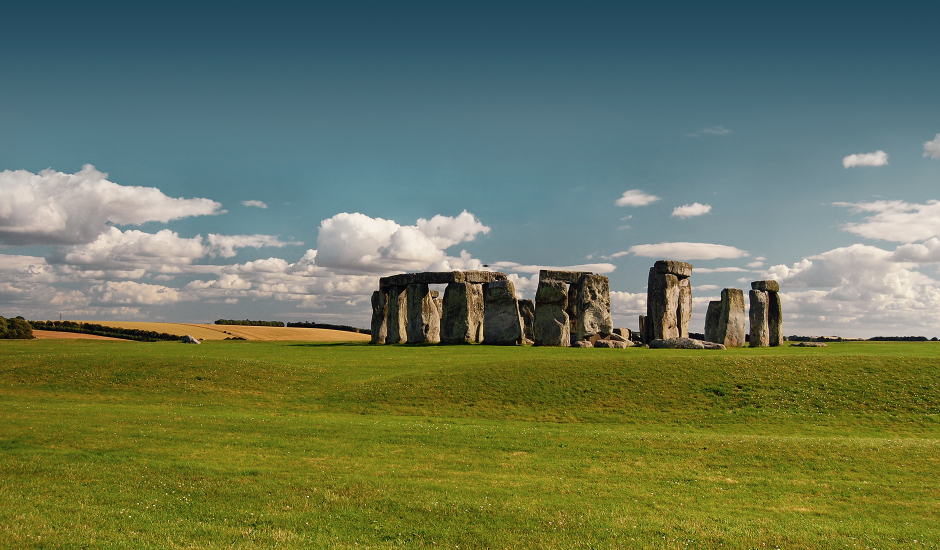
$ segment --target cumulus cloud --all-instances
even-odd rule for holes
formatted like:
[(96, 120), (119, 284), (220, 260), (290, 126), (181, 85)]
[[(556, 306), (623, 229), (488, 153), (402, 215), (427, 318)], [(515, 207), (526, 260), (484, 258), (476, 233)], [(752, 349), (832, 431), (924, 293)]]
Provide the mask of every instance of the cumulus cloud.
[(900, 262), (925, 263), (936, 263), (940, 262), (940, 239), (934, 237), (922, 243), (911, 243), (900, 245), (892, 253), (890, 257), (891, 261)]
[(441, 263), (448, 259), (444, 250), (460, 242), (471, 241), (478, 235), (488, 233), (490, 229), (481, 223), (471, 214), (465, 211), (456, 217), (436, 216), (430, 220), (420, 219), (415, 226), (403, 226), (391, 220), (370, 217), (360, 213), (341, 213), (320, 222), (316, 264), (344, 273), (379, 273), (397, 270), (403, 271), (424, 269), (431, 265)]
[(938, 133), (933, 140), (924, 142), (923, 147), (923, 157), (929, 157), (933, 159), (940, 159), (940, 133)]
[(110, 225), (93, 242), (59, 249), (49, 255), (50, 262), (54, 264), (65, 264), (85, 269), (108, 270), (125, 270), (147, 268), (165, 269), (170, 266), (190, 265), (192, 261), (206, 256), (206, 249), (200, 236), (190, 239), (181, 237), (175, 232), (165, 229), (153, 234), (135, 230), (122, 231)]
[(513, 262), (496, 262), (490, 265), (498, 270), (514, 271), (520, 273), (533, 273), (538, 274), (539, 271), (544, 270), (571, 271), (582, 271), (603, 274), (612, 272), (616, 269), (615, 265), (608, 263), (599, 263), (583, 264), (563, 266), (537, 265), (524, 265)]
[(750, 270), (737, 267), (721, 267), (717, 268), (694, 268), (695, 273), (701, 274), (718, 273), (750, 272)]
[(712, 207), (706, 204), (701, 204), (697, 202), (674, 208), (671, 216), (683, 218), (688, 218), (703, 215), (709, 213)]
[(721, 136), (730, 134), (732, 131), (720, 125), (718, 126), (708, 127), (686, 135), (686, 137), (699, 137), (705, 135), (710, 135)]
[(269, 205), (259, 200), (247, 200), (240, 203), (246, 207), (254, 207), (262, 209), (267, 209)]
[(619, 257), (631, 253), (639, 256), (653, 258), (662, 258), (680, 260), (696, 260), (733, 259), (748, 256), (746, 251), (731, 246), (707, 243), (675, 242), (665, 242), (656, 244), (635, 245), (626, 251), (613, 254), (611, 258)]
[(638, 189), (633, 189), (623, 193), (622, 197), (618, 199), (615, 203), (618, 206), (637, 206), (635, 207), (645, 206), (657, 201), (661, 200), (660, 197), (646, 193)]
[(180, 293), (175, 289), (160, 285), (155, 285), (130, 281), (109, 281), (100, 285), (92, 286), (90, 290), (95, 303), (112, 305), (152, 305), (173, 303), (180, 300)]
[(845, 169), (853, 167), (874, 167), (883, 166), (888, 164), (888, 155), (883, 151), (880, 150), (873, 153), (853, 154), (844, 157), (842, 163)]
[(302, 242), (292, 241), (281, 241), (278, 237), (274, 236), (261, 234), (249, 235), (230, 235), (208, 234), (208, 240), (213, 252), (218, 254), (225, 258), (229, 258), (234, 257), (237, 253), (234, 249), (249, 247), (255, 248), (268, 247), (274, 247), (278, 248), (290, 245), (302, 245)]
[(940, 236), (940, 200), (930, 200), (925, 204), (913, 204), (902, 201), (885, 201), (852, 203), (840, 202), (832, 203), (836, 206), (851, 208), (853, 212), (873, 213), (860, 223), (850, 223), (843, 226), (844, 230), (869, 238), (906, 243), (921, 241)]
[(90, 165), (85, 165), (82, 170), (72, 175), (48, 169), (35, 174), (24, 170), (0, 172), (0, 243), (16, 245), (49, 244), (76, 244), (89, 243), (107, 229), (108, 222), (120, 225), (137, 225), (153, 221), (165, 222), (186, 217), (225, 213), (220, 203), (204, 198), (185, 199), (168, 197), (156, 188), (120, 185), (107, 180), (107, 174), (100, 172)]

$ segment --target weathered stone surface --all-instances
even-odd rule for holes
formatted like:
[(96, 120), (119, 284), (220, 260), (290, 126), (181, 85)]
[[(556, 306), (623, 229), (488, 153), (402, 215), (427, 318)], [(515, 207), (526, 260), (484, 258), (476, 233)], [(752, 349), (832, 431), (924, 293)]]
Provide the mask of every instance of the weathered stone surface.
[(689, 338), (689, 328), (692, 310), (692, 294), (691, 281), (687, 278), (679, 278), (679, 290), (678, 305), (676, 315), (678, 337)]
[(390, 286), (388, 296), (388, 313), (386, 343), (390, 344), (407, 342), (407, 326), (408, 322), (407, 307), (407, 287)]
[(828, 347), (826, 343), (820, 342), (798, 342), (790, 344), (791, 347)]
[(442, 307), (443, 311), (441, 323), (441, 343), (448, 344), (480, 343), (483, 337), (484, 303), (482, 285), (467, 283), (449, 283), (445, 290)]
[(582, 340), (584, 341), (577, 341), (572, 343), (570, 347), (583, 348), (593, 348), (594, 344), (590, 341), (586, 340)]
[(654, 263), (654, 269), (661, 274), (673, 274), (680, 278), (687, 278), (691, 276), (693, 268), (692, 264), (676, 261), (661, 260)]
[(769, 307), (769, 297), (767, 292), (758, 290), (751, 290), (749, 294), (750, 308), (749, 312), (750, 328), (750, 334), (749, 343), (750, 347), (769, 347), (768, 311)]
[(729, 347), (740, 347), (745, 345), (745, 340), (747, 320), (745, 312), (745, 305), (743, 292), (741, 289), (727, 288), (722, 290), (721, 311), (718, 326), (717, 339), (711, 340)]
[(181, 341), (184, 343), (193, 344), (201, 344), (201, 342), (197, 339), (190, 335), (184, 335)]
[(724, 344), (702, 341), (705, 350), (706, 349), (724, 350), (728, 348)]
[(386, 340), (387, 330), (388, 304), (388, 293), (387, 289), (381, 289), (373, 292), (371, 302), (373, 309), (371, 323), (371, 344), (384, 344)]
[(615, 333), (611, 333), (606, 339), (613, 341), (627, 342), (631, 340)]
[(534, 340), (535, 305), (533, 300), (524, 299), (518, 301), (520, 314), (523, 322), (523, 331), (525, 339)]
[(490, 282), (483, 286), (484, 300), (484, 313), (483, 344), (492, 345), (513, 345), (521, 343), (523, 338), (523, 328), (513, 283), (507, 280)]
[(659, 273), (655, 267), (650, 269), (648, 284), (647, 315), (646, 321), (649, 341), (660, 339), (675, 338), (679, 337), (677, 318), (680, 289), (679, 280), (676, 275)]
[(642, 343), (646, 344), (650, 341), (649, 336), (647, 322), (647, 317), (644, 315), (639, 315), (639, 332), (641, 336), (640, 339)]
[(548, 304), (537, 304), (534, 327), (534, 341), (536, 346), (557, 346), (568, 347), (570, 343), (569, 317), (561, 304)]
[(411, 344), (426, 343), (436, 343), (440, 341), (440, 315), (429, 290), (427, 284), (418, 283), (407, 286), (407, 343)]
[(755, 281), (751, 283), (751, 288), (755, 290), (768, 291), (775, 292), (779, 292), (779, 285), (778, 281), (774, 280), (764, 280), (762, 281)]
[(440, 320), (443, 315), (443, 297), (433, 297), (433, 302)]
[(564, 282), (568, 284), (576, 284), (586, 272), (574, 271), (540, 270), (539, 277), (539, 281), (546, 280), (555, 280)]
[(782, 310), (779, 293), (774, 291), (768, 291), (768, 342), (770, 346), (780, 346), (783, 342), (782, 319)]
[(561, 305), (563, 308), (567, 306), (568, 298), (568, 285), (562, 281), (545, 279), (540, 279), (536, 293), (536, 304), (552, 304)]
[(705, 341), (718, 342), (718, 335), (719, 321), (721, 313), (721, 301), (710, 301), (708, 307), (706, 314), (704, 333)]
[(594, 342), (594, 348), (601, 348), (624, 349), (628, 347), (632, 347), (632, 343), (602, 339)]
[(616, 327), (612, 329), (612, 333), (622, 336), (628, 340), (632, 340), (632, 332), (630, 329), (621, 327)]
[(532, 339), (524, 338), (523, 340), (523, 344), (529, 346), (530, 346), (534, 345), (534, 341)]
[(705, 345), (702, 341), (688, 338), (679, 338), (660, 339), (654, 339), (649, 344), (650, 349), (705, 349)]
[(407, 286), (411, 284), (447, 284), (457, 282), (480, 284), (500, 280), (506, 280), (506, 275), (500, 272), (478, 271), (453, 271), (449, 272), (435, 272), (407, 273), (380, 278), (380, 288), (395, 286)]
[(610, 309), (609, 280), (605, 275), (583, 274), (579, 280), (576, 293), (578, 305), (577, 310), (578, 319), (576, 340), (583, 340), (595, 335), (608, 336), (612, 331), (612, 322)]

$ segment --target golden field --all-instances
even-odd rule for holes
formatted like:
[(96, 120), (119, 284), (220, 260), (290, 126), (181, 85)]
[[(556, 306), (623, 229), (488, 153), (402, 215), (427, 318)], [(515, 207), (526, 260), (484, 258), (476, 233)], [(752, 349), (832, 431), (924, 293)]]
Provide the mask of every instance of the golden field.
[(354, 341), (370, 341), (370, 336), (365, 334), (325, 329), (226, 325), (149, 322), (97, 321), (77, 321), (129, 329), (135, 329), (159, 332), (178, 335), (190, 335), (201, 340), (223, 340), (227, 338), (237, 336), (248, 340), (281, 341), (349, 342)]

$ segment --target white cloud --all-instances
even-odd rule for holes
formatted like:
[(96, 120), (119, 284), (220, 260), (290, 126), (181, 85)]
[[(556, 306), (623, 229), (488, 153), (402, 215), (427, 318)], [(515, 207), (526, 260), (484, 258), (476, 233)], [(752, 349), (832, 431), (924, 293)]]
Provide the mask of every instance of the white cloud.
[(746, 251), (731, 246), (707, 243), (675, 242), (665, 242), (656, 244), (635, 245), (625, 252), (618, 252), (610, 257), (618, 257), (630, 253), (644, 257), (683, 260), (733, 259), (748, 256)]
[(721, 267), (717, 268), (695, 268), (694, 271), (699, 274), (720, 273), (750, 272), (750, 270), (737, 267)]
[(218, 253), (225, 258), (230, 258), (236, 255), (235, 249), (249, 247), (257, 248), (266, 247), (282, 247), (290, 245), (302, 245), (302, 242), (290, 241), (281, 241), (278, 237), (274, 236), (261, 234), (249, 235), (230, 235), (208, 234), (208, 240), (214, 253)]
[(616, 206), (645, 206), (657, 201), (661, 200), (659, 197), (646, 193), (638, 189), (633, 189), (623, 193), (622, 197), (615, 202)]
[(901, 245), (897, 247), (890, 257), (891, 261), (900, 262), (927, 263), (936, 263), (940, 262), (940, 239), (934, 237), (922, 243), (910, 243)]
[(504, 262), (491, 263), (490, 266), (498, 270), (506, 270), (521, 273), (533, 273), (537, 274), (542, 270), (573, 271), (591, 272), (601, 274), (613, 272), (616, 268), (613, 264), (605, 263), (599, 263), (583, 264), (563, 266), (537, 265), (524, 265), (513, 262)]
[(109, 281), (100, 285), (92, 286), (90, 290), (95, 303), (111, 305), (153, 305), (173, 303), (181, 300), (180, 293), (175, 289), (160, 285), (155, 285), (130, 281)]
[(247, 200), (240, 203), (246, 207), (254, 207), (262, 209), (267, 209), (268, 205), (262, 201), (258, 200)]
[(929, 157), (933, 159), (940, 159), (940, 133), (938, 133), (933, 140), (924, 142), (923, 147), (923, 157)]
[(686, 135), (686, 137), (699, 137), (703, 135), (712, 135), (721, 136), (730, 134), (732, 131), (720, 125), (718, 126), (708, 127)]
[(88, 270), (103, 270), (160, 269), (172, 266), (190, 265), (195, 260), (204, 257), (207, 251), (200, 236), (190, 239), (180, 237), (177, 233), (167, 229), (151, 234), (136, 230), (122, 231), (114, 226), (106, 228), (95, 240), (89, 243), (60, 249), (50, 255), (50, 261), (55, 264), (65, 264)]
[(853, 154), (844, 157), (842, 163), (845, 169), (853, 167), (874, 167), (883, 166), (888, 164), (888, 155), (883, 151), (880, 150), (873, 153)]
[(224, 213), (220, 203), (204, 198), (185, 199), (168, 197), (156, 188), (124, 186), (108, 181), (107, 174), (97, 171), (92, 165), (85, 165), (82, 170), (74, 174), (68, 174), (48, 169), (35, 174), (22, 170), (0, 172), (0, 243), (19, 245), (44, 244), (72, 244), (89, 243), (107, 229), (107, 223), (136, 225), (153, 221), (165, 222), (186, 217)]
[(671, 215), (672, 217), (688, 218), (706, 214), (710, 212), (712, 207), (706, 204), (702, 204), (695, 202), (696, 203), (683, 205), (674, 209)]
[(694, 285), (693, 291), (702, 291), (715, 290), (719, 288), (717, 285), (713, 285), (710, 284), (706, 285)]
[(318, 266), (330, 268), (338, 273), (379, 273), (395, 271), (424, 270), (429, 266), (459, 260), (455, 258), (448, 258), (443, 250), (458, 243), (473, 240), (480, 233), (487, 234), (490, 229), (481, 223), (471, 214), (465, 211), (456, 217), (436, 216), (429, 220), (419, 219), (416, 226), (403, 226), (391, 220), (370, 217), (359, 213), (341, 213), (321, 222), (318, 238), (316, 262)]
[(747, 263), (747, 267), (757, 269), (755, 268), (759, 268), (763, 267), (764, 261), (762, 260), (757, 260)]
[(610, 291), (611, 311), (612, 315), (631, 316), (646, 315), (647, 303), (647, 293), (633, 293), (618, 291)]
[(877, 201), (866, 203), (853, 203), (837, 202), (832, 204), (838, 206), (851, 208), (853, 212), (873, 212), (874, 214), (865, 218), (865, 222), (845, 224), (844, 230), (869, 238), (906, 243), (921, 241), (940, 236), (940, 200), (930, 200), (925, 204), (913, 204), (902, 201)]

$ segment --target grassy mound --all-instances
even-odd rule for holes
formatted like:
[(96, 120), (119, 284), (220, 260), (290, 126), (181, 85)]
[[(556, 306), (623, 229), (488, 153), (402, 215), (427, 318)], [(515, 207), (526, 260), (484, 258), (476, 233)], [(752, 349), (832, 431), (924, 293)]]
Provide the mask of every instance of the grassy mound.
[(166, 547), (489, 548), (750, 547), (892, 547), (937, 543), (940, 494), (937, 465), (940, 448), (940, 350), (935, 343), (845, 343), (823, 348), (784, 348), (714, 352), (669, 350), (605, 350), (282, 343), (116, 346), (96, 341), (0, 341), (0, 547)]

